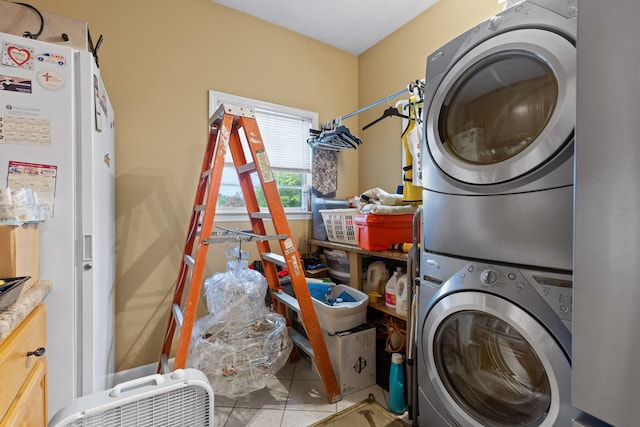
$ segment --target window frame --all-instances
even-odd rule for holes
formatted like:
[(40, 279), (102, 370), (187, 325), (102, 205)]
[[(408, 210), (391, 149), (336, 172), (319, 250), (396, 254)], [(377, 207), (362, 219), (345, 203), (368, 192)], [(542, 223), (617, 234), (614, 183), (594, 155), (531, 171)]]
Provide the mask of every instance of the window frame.
[[(221, 103), (225, 103), (266, 110), (299, 117), (310, 120), (311, 124), (311, 128), (318, 128), (318, 113), (301, 109), (240, 96), (213, 90), (209, 90), (208, 96), (209, 112), (208, 116), (210, 117), (214, 114)], [(216, 207), (216, 222), (236, 222), (249, 220), (246, 210), (239, 210), (223, 209)], [(310, 220), (312, 213), (309, 211), (304, 211), (300, 208), (285, 208), (286, 215), (289, 220)], [(311, 157), (310, 155), (308, 169), (301, 168), (300, 170), (311, 174)]]

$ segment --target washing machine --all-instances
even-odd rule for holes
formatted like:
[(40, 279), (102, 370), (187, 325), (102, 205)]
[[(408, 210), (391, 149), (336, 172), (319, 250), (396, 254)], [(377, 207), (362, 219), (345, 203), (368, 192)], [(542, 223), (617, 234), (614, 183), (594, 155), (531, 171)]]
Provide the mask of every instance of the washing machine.
[(573, 190), (573, 162), (576, 101), (576, 0), (530, 0), (515, 4), (452, 40), (427, 58), (424, 98), (425, 102), (423, 160), (423, 218), (426, 249), (453, 256), (517, 264), (546, 269), (572, 270)]
[(423, 252), (422, 256), (416, 345), (418, 425), (434, 427), (454, 426), (499, 427), (524, 426), (570, 426), (578, 411), (571, 406), (571, 351), (572, 275), (461, 259)]

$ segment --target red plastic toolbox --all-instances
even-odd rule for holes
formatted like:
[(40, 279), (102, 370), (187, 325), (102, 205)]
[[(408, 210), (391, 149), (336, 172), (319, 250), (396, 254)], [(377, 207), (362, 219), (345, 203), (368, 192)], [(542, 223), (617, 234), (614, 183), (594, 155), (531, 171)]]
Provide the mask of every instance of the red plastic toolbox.
[(375, 251), (389, 250), (393, 244), (409, 242), (413, 242), (412, 226), (414, 214), (387, 215), (367, 214), (358, 214), (355, 218), (355, 222), (357, 226), (358, 246), (363, 249)]

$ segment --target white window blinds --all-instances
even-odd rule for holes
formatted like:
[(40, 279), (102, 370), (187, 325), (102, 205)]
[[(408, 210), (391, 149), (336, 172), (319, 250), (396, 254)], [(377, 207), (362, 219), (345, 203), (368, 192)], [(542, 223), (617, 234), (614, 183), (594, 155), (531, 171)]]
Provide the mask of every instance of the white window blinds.
[[(272, 168), (281, 170), (310, 172), (311, 164), (311, 150), (306, 141), (309, 136), (309, 131), (311, 127), (317, 128), (317, 113), (307, 111), (219, 92), (210, 91), (209, 114), (213, 114), (220, 104), (226, 102), (231, 104), (249, 107), (254, 110), (260, 131), (269, 159)], [(225, 161), (232, 164), (232, 160), (228, 152)], [(245, 145), (244, 137), (241, 132), (242, 141)]]
[(309, 170), (310, 166), (310, 148), (306, 141), (309, 135), (309, 131), (312, 120), (272, 111), (268, 111), (257, 108), (254, 109), (259, 128), (272, 168), (288, 170), (303, 171)]

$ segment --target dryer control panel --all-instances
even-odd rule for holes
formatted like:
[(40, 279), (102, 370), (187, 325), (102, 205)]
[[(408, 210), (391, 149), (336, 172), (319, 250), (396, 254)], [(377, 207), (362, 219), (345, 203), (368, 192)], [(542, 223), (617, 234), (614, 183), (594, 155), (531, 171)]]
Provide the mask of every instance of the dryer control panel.
[(572, 320), (572, 308), (573, 303), (572, 294), (572, 276), (568, 274), (562, 274), (535, 270), (519, 269), (514, 267), (479, 263), (469, 263), (451, 278), (456, 286), (460, 285), (470, 288), (479, 288), (512, 299), (520, 299), (524, 300), (523, 306), (531, 302), (532, 297), (527, 296), (528, 293), (533, 292), (542, 298), (545, 302), (569, 328)]

